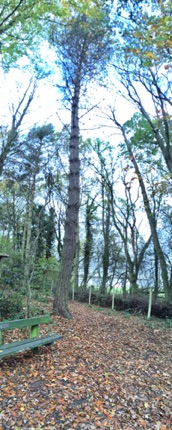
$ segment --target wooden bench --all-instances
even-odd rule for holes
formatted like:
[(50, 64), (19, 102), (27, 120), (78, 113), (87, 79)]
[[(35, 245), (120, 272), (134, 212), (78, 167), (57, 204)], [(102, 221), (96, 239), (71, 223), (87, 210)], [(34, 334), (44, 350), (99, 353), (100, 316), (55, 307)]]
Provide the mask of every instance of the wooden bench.
[[(64, 337), (62, 335), (50, 334), (44, 337), (38, 337), (39, 333), (39, 329), (38, 328), (39, 324), (46, 324), (52, 321), (49, 316), (43, 316), (39, 317), (35, 317), (31, 318), (0, 322), (0, 359), (12, 355), (16, 354), (23, 351), (32, 349), (35, 353), (39, 346), (46, 345), (52, 345), (56, 341)], [(16, 328), (22, 329), (30, 326), (30, 338), (20, 341), (14, 342), (7, 344), (3, 344), (3, 338), (2, 333), (6, 330), (12, 330)]]

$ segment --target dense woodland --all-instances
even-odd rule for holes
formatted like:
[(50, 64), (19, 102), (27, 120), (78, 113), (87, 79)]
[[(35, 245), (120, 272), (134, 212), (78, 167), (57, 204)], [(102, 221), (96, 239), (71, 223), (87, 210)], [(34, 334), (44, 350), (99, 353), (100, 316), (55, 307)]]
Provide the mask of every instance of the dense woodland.
[[(147, 299), (149, 288), (153, 290), (153, 300), (172, 302), (172, 238), (171, 180), (172, 168), (172, 100), (171, 96), (172, 78), (171, 62), (172, 44), (171, 34), (172, 24), (172, 6), (169, 0), (123, 0), (116, 2), (98, 0), (72, 1), (4, 0), (0, 7), (1, 92), (3, 93), (3, 83), (15, 76), (13, 84), (15, 88), (9, 101), (7, 97), (1, 97), (0, 150), (0, 252), (1, 256), (0, 305), (0, 319), (34, 314), (30, 300), (53, 295), (53, 312), (71, 318), (67, 301), (72, 297), (87, 299), (91, 290), (97, 303), (115, 293), (125, 299)], [(51, 84), (57, 96), (56, 116), (58, 126), (49, 120), (49, 110), (45, 121), (34, 122), (34, 114), (39, 87)], [(59, 123), (62, 110), (67, 113)], [(53, 57), (52, 61), (47, 59), (50, 52)], [(31, 119), (28, 128), (27, 121), (28, 115)], [(172, 315), (169, 310), (165, 316)], [(17, 83), (16, 76), (20, 77)]]

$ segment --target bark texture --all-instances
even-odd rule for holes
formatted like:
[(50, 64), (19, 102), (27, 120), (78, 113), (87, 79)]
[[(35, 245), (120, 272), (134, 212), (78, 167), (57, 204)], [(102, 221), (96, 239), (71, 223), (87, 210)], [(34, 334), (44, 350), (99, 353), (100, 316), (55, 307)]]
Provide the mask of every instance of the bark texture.
[(79, 85), (77, 85), (72, 99), (71, 122), (70, 149), (70, 158), (69, 162), (70, 166), (69, 178), (68, 201), (65, 224), (65, 232), (63, 249), (60, 270), (58, 278), (58, 282), (55, 289), (53, 308), (55, 314), (58, 313), (66, 318), (73, 318), (68, 309), (68, 291), (70, 283), (75, 252), (76, 246), (76, 239), (78, 223), (79, 205), (80, 192), (79, 187), (79, 171), (80, 167), (79, 154), (79, 122), (78, 117), (79, 95)]

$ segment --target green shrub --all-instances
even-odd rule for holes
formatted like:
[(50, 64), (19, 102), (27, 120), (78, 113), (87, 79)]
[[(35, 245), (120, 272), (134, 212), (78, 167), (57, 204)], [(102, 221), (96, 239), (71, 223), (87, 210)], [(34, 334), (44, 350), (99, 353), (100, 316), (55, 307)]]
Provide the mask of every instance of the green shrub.
[(10, 295), (5, 293), (1, 298), (0, 296), (0, 318), (1, 320), (8, 319), (20, 318), (23, 317), (22, 310), (23, 312), (23, 305), (21, 295), (20, 295), (16, 293), (12, 295), (10, 293)]
[(52, 257), (51, 257), (47, 259), (45, 257), (41, 257), (43, 258), (40, 258), (35, 261), (35, 265), (34, 272), (32, 280), (32, 289), (43, 292), (51, 292), (54, 282), (56, 282), (57, 276), (58, 274), (59, 264), (56, 258)]
[(6, 288), (10, 288), (14, 291), (19, 292), (22, 286), (23, 280), (23, 271), (24, 269), (23, 264), (21, 261), (21, 256), (19, 253), (15, 253), (12, 255), (1, 264), (1, 279), (0, 281), (2, 286), (5, 286)]
[(166, 319), (167, 327), (172, 328), (172, 318), (168, 318)]
[[(128, 296), (125, 298), (119, 295), (115, 297), (114, 302), (115, 310), (120, 311), (124, 311), (128, 313), (131, 313), (139, 315), (147, 315), (148, 307), (148, 299), (140, 296)], [(153, 301), (151, 315), (157, 317), (157, 318), (168, 319), (170, 322), (172, 318), (172, 304), (166, 302), (158, 301)], [(111, 308), (112, 304), (112, 296), (110, 295), (104, 296), (106, 295), (101, 295), (96, 293), (92, 293), (91, 298), (91, 304), (94, 305), (105, 308)], [(88, 303), (89, 292), (80, 290), (77, 292), (75, 292), (75, 300)], [(71, 292), (69, 292), (69, 298), (71, 298)]]

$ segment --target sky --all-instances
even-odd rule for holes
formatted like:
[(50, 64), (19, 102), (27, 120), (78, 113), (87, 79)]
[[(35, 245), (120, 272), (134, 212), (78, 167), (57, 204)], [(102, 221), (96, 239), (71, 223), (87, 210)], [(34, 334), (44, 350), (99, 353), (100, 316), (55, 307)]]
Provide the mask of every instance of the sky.
[[(131, 118), (134, 112), (134, 108), (124, 99), (117, 96), (115, 88), (109, 90), (104, 87), (100, 87), (97, 83), (91, 83), (88, 87), (87, 96), (88, 102), (86, 108), (80, 109), (80, 117), (81, 115), (80, 128), (81, 134), (84, 138), (91, 137), (95, 138), (98, 137), (104, 140), (110, 140), (119, 138), (119, 133), (114, 128), (113, 124), (105, 118), (107, 110), (109, 105), (115, 104), (118, 114), (118, 118), (122, 123)], [(60, 78), (56, 69), (56, 74), (54, 73), (47, 78), (40, 81), (33, 101), (29, 112), (24, 119), (21, 129), (22, 132), (26, 132), (35, 124), (40, 125), (51, 122), (58, 131), (62, 130), (63, 124), (70, 123), (70, 111), (65, 108), (61, 101), (61, 94), (55, 84), (59, 82)], [(15, 109), (24, 92), (28, 85), (31, 75), (28, 71), (13, 67), (7, 75), (0, 67), (0, 86), (1, 98), (0, 111), (1, 123), (10, 125), (13, 106), (15, 111)], [(54, 65), (54, 54), (46, 47), (44, 47), (44, 53), (45, 61), (50, 67)], [(25, 67), (25, 60), (22, 61), (20, 65)], [(98, 106), (93, 110), (92, 106)], [(91, 110), (86, 114), (87, 110)]]

